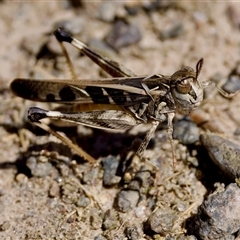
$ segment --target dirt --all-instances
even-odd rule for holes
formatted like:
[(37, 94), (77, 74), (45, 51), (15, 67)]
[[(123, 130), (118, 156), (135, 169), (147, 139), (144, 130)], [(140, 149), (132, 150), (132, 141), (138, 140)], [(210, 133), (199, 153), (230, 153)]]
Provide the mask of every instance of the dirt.
[[(206, 194), (213, 191), (215, 182), (229, 183), (214, 165), (199, 142), (186, 147), (174, 139), (177, 158), (176, 168), (172, 168), (172, 152), (166, 129), (159, 129), (145, 154), (153, 165), (146, 163), (144, 170), (150, 174), (142, 176), (147, 185), (140, 187), (141, 201), (128, 212), (122, 212), (116, 202), (121, 191), (130, 188), (125, 181), (129, 175), (123, 172), (111, 181), (109, 186), (103, 185), (104, 169), (102, 163), (110, 154), (114, 161), (119, 162), (121, 157), (126, 156), (131, 143), (144, 134), (149, 126), (139, 126), (126, 133), (111, 133), (80, 126), (76, 128), (56, 128), (74, 140), (91, 155), (97, 159), (98, 165), (92, 166), (74, 154), (58, 140), (33, 126), (27, 121), (27, 111), (30, 106), (36, 106), (51, 110), (53, 105), (27, 101), (13, 95), (8, 87), (14, 78), (55, 78), (59, 79), (71, 77), (60, 48), (52, 33), (58, 26), (64, 26), (77, 38), (101, 51), (107, 56), (124, 65), (138, 75), (151, 75), (157, 73), (169, 76), (185, 65), (195, 68), (196, 64), (200, 58), (204, 58), (203, 69), (199, 78), (203, 82), (217, 76), (218, 84), (224, 84), (239, 61), (240, 39), (240, 3), (183, 1), (163, 3), (164, 6), (153, 6), (147, 1), (125, 2), (109, 2), (109, 7), (98, 1), (84, 2), (74, 7), (70, 1), (52, 1), (46, 2), (26, 1), (0, 1), (0, 30), (1, 34), (0, 43), (0, 98), (2, 103), (0, 107), (0, 222), (1, 228), (0, 239), (161, 239), (165, 239), (170, 236), (187, 240), (188, 232), (187, 220), (196, 213)], [(200, 131), (209, 131), (219, 132), (231, 139), (240, 125), (239, 113), (239, 94), (230, 100), (222, 97), (214, 87), (208, 87), (202, 105), (190, 116), (198, 125)], [(139, 29), (142, 40), (116, 50), (102, 43), (113, 27), (114, 16), (121, 17)], [(99, 68), (70, 45), (66, 45), (77, 75), (83, 79), (100, 77)], [(159, 216), (172, 216), (171, 224), (155, 232), (146, 229), (146, 222), (150, 215), (157, 210), (163, 210)], [(137, 12), (130, 16), (124, 5)], [(131, 192), (129, 201), (134, 201), (135, 193)], [(140, 170), (138, 165), (134, 171)], [(179, 115), (176, 120), (183, 117)]]

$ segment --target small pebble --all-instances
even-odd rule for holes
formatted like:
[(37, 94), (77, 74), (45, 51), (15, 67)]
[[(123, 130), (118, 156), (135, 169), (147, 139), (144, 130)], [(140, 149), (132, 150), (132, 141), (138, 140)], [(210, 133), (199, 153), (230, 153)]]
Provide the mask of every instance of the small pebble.
[(15, 178), (18, 183), (27, 183), (28, 181), (28, 177), (24, 174), (20, 173), (18, 174), (17, 174), (16, 178)]
[(162, 40), (165, 40), (171, 38), (175, 38), (181, 35), (182, 33), (183, 35), (184, 29), (182, 23), (176, 23), (175, 25), (171, 26), (171, 28), (160, 32), (159, 38)]
[(104, 186), (110, 186), (108, 187), (115, 185), (119, 183), (122, 177), (116, 176), (116, 172), (119, 164), (119, 160), (115, 159), (117, 158), (113, 156), (108, 156), (110, 157), (103, 158), (102, 160), (104, 172), (103, 181)]
[(116, 203), (118, 210), (122, 212), (128, 212), (135, 208), (139, 200), (140, 196), (138, 191), (130, 190), (121, 190), (117, 196)]
[(107, 22), (113, 22), (115, 18), (116, 13), (119, 6), (120, 5), (116, 2), (108, 1), (101, 3), (99, 10), (99, 18), (104, 21)]
[(51, 171), (52, 171), (53, 167), (49, 162), (38, 162), (38, 160), (34, 157), (29, 157), (26, 162), (27, 167), (30, 169), (32, 175), (36, 177), (44, 177), (48, 176)]
[(91, 202), (90, 199), (84, 196), (80, 196), (79, 199), (76, 204), (78, 207), (83, 207), (84, 208), (90, 205)]
[(98, 178), (99, 168), (92, 168), (91, 170), (84, 173), (83, 182), (85, 184), (93, 184), (95, 180), (96, 179)]
[(120, 48), (128, 46), (137, 42), (140, 41), (142, 36), (138, 27), (134, 25), (128, 24), (121, 20), (119, 20), (115, 22), (113, 28), (106, 38), (106, 42), (113, 48), (116, 50), (120, 49)]
[(155, 174), (151, 173), (154, 171), (152, 166), (148, 165), (149, 166), (142, 166), (140, 170), (136, 173), (134, 179), (131, 180), (128, 185), (128, 188), (121, 191), (118, 195), (116, 202), (118, 207), (120, 211), (124, 212), (128, 212), (136, 207), (138, 203), (140, 198), (146, 197), (150, 190), (154, 184), (154, 179), (153, 175)]
[(236, 75), (233, 75), (229, 76), (229, 77), (227, 81), (222, 87), (223, 90), (229, 93), (233, 93), (239, 90), (240, 88), (240, 76)]
[(61, 190), (62, 200), (66, 203), (76, 204), (81, 196), (84, 194), (80, 188), (79, 190), (79, 186), (74, 180), (70, 178), (68, 179), (66, 178), (64, 182), (63, 182), (61, 186)]
[(103, 225), (102, 226), (104, 230), (112, 230), (117, 228), (118, 226), (119, 228), (120, 223), (118, 219), (117, 212), (111, 209), (110, 209), (106, 211), (104, 215), (103, 221)]
[(173, 137), (174, 139), (178, 139), (182, 144), (186, 145), (193, 144), (198, 141), (199, 141), (199, 130), (196, 124), (193, 122), (186, 119), (182, 119), (182, 120), (175, 122), (173, 128)]
[(57, 167), (62, 177), (68, 177), (70, 175), (70, 171), (69, 166), (63, 163), (59, 163), (58, 165), (57, 163)]
[(164, 235), (170, 232), (171, 232), (172, 229), (176, 220), (177, 220), (177, 213), (171, 209), (169, 208), (162, 209), (158, 208), (160, 209), (156, 209), (150, 216), (145, 224), (144, 229), (148, 232), (149, 230), (154, 232), (155, 233), (163, 234)]
[(226, 82), (222, 87), (222, 89), (226, 91), (226, 92), (233, 93), (239, 90), (240, 88), (240, 62), (238, 61), (233, 69), (230, 73)]
[(59, 197), (60, 193), (60, 188), (58, 183), (57, 182), (53, 182), (49, 190), (49, 196), (55, 198), (55, 197)]

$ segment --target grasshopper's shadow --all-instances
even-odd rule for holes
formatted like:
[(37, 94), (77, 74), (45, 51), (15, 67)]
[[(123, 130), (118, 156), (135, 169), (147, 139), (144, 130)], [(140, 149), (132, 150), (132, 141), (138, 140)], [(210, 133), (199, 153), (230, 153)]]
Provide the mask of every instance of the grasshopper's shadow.
[[(92, 129), (91, 134), (85, 134), (77, 133), (77, 127), (64, 127), (58, 128), (55, 126), (51, 126), (54, 130), (63, 132), (67, 137), (79, 146), (91, 156), (96, 159), (110, 155), (116, 156), (120, 156), (120, 159), (125, 159), (127, 155), (130, 151), (135, 152), (138, 146), (145, 135), (144, 134), (134, 135), (130, 134), (127, 132), (119, 133), (107, 131), (96, 129)], [(78, 163), (84, 163), (84, 159), (76, 155), (69, 147), (62, 143), (50, 141), (45, 143), (35, 143), (29, 146), (26, 152), (22, 152), (16, 160), (15, 162), (3, 161), (5, 162), (0, 163), (0, 169), (17, 169), (17, 173), (23, 173), (31, 178), (31, 172), (26, 163), (27, 159), (35, 152), (39, 152), (40, 153), (43, 149), (50, 153), (52, 152), (56, 152), (60, 155), (67, 157), (67, 158), (77, 160)], [(39, 128), (31, 124), (27, 123), (25, 125), (20, 127), (25, 128), (32, 132), (38, 137), (46, 135), (46, 132)], [(12, 133), (18, 133), (18, 128), (6, 125), (6, 126), (1, 125), (9, 132)]]
[(144, 138), (145, 134), (133, 135), (128, 132), (122, 132), (106, 131), (98, 129), (92, 129), (90, 134), (86, 135), (80, 133), (76, 134), (77, 130), (75, 126), (71, 128), (60, 129), (67, 135), (67, 137), (74, 142), (90, 155), (96, 159), (110, 155), (116, 156), (120, 155), (121, 159), (125, 157), (129, 151), (136, 151), (140, 141)]

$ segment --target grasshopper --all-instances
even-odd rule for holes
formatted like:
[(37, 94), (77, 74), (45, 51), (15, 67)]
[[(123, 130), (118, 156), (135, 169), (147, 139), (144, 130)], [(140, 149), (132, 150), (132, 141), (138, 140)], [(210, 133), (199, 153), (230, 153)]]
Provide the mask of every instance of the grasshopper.
[[(94, 51), (80, 41), (71, 36), (67, 31), (62, 28), (58, 28), (54, 33), (62, 48), (73, 75), (72, 79), (59, 80), (55, 79), (43, 80), (19, 78), (13, 80), (10, 87), (14, 94), (22, 98), (34, 101), (60, 103), (67, 104), (67, 111), (49, 111), (35, 107), (31, 107), (28, 112), (28, 119), (35, 124), (58, 137), (71, 148), (88, 161), (93, 162), (94, 159), (68, 139), (57, 133), (41, 122), (45, 118), (65, 121), (101, 129), (129, 129), (139, 124), (150, 123), (153, 125), (137, 150), (136, 155), (143, 159), (145, 150), (156, 129), (160, 122), (167, 120), (168, 124), (168, 133), (172, 149), (173, 159), (174, 163), (176, 158), (173, 144), (172, 135), (173, 129), (172, 122), (176, 112), (184, 114), (188, 114), (193, 110), (198, 107), (203, 99), (203, 85), (198, 79), (203, 63), (203, 59), (199, 60), (196, 65), (196, 69), (186, 66), (177, 71), (170, 76), (165, 76), (160, 74), (156, 74), (148, 76), (137, 76), (122, 65), (107, 58)], [(105, 71), (112, 76), (112, 78), (94, 79), (78, 79), (75, 73), (71, 62), (64, 46), (62, 42), (67, 42), (71, 44), (97, 64)]]

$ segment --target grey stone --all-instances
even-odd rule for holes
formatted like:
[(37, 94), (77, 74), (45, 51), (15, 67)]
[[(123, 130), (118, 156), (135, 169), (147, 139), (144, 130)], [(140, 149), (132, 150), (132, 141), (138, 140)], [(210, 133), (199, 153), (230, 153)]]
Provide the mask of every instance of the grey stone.
[(240, 227), (240, 188), (234, 183), (232, 183), (222, 192), (209, 196), (200, 207), (197, 215), (195, 219), (192, 224), (193, 224), (195, 229), (195, 233), (202, 239), (210, 240), (213, 239), (234, 239), (233, 235), (239, 231)]

